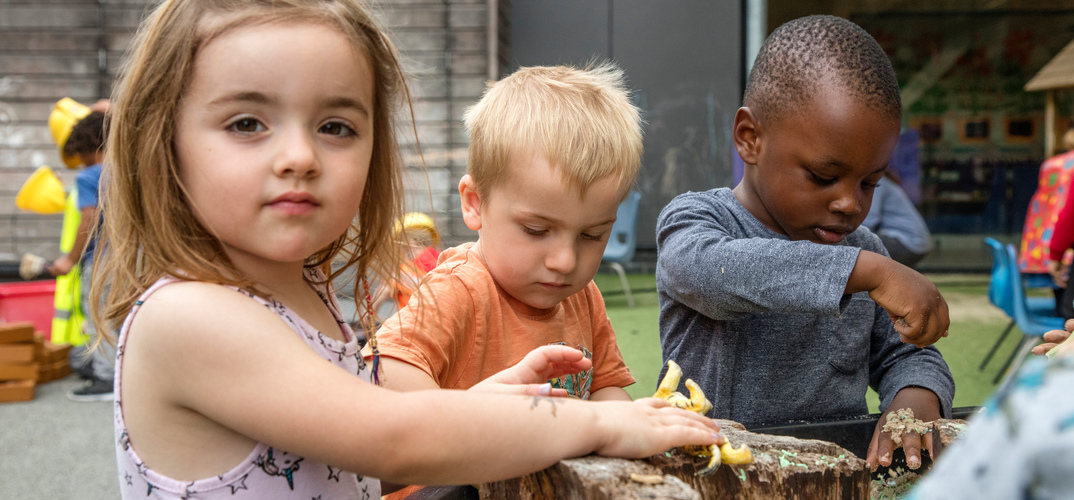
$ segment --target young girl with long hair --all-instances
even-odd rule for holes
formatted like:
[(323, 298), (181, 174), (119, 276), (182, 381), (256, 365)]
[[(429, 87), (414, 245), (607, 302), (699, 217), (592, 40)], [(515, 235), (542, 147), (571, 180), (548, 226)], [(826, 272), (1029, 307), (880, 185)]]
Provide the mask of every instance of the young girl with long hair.
[(473, 483), (514, 477), (546, 467), (563, 458), (591, 453), (638, 458), (685, 444), (712, 444), (720, 440), (714, 422), (654, 400), (592, 403), (524, 395), (538, 384), (509, 388), (506, 383), (535, 382), (587, 367), (574, 349), (546, 349), (530, 356), (499, 381), (502, 394), (449, 391), (397, 393), (370, 383), (371, 368), (363, 362), (355, 335), (343, 321), (325, 269), (339, 260), (357, 269), (356, 276), (387, 275), (399, 268), (391, 232), (401, 210), (400, 163), (391, 115), (406, 94), (394, 48), (364, 6), (353, 0), (176, 0), (161, 4), (142, 26), (115, 97), (104, 180), (103, 265), (94, 267), (94, 294), (105, 301), (95, 318), (100, 324), (122, 324), (117, 353), (115, 422), (119, 481), (124, 498), (311, 498), (375, 498), (381, 493), (378, 478), (397, 483), (446, 484)]

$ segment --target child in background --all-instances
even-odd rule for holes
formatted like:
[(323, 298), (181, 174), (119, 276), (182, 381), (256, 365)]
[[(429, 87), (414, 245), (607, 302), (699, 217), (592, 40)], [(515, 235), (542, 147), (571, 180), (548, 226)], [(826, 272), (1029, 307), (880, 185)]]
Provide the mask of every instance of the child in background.
[(421, 285), (422, 301), (414, 301), (383, 324), (378, 345), (384, 358), (385, 386), (402, 390), (441, 388), (466, 389), (518, 362), (533, 348), (557, 343), (581, 350), (592, 362), (592, 369), (552, 381), (552, 386), (584, 400), (631, 399), (623, 388), (634, 382), (620, 352), (600, 294), (592, 279), (600, 264), (618, 208), (637, 175), (642, 148), (639, 110), (632, 104), (620, 70), (610, 64), (591, 68), (525, 67), (489, 87), (483, 97), (464, 116), (470, 136), (469, 172), (460, 180), (459, 189), (464, 220), (469, 228), (478, 232), (478, 241), (446, 250)]
[[(512, 477), (544, 468), (563, 458), (589, 453), (639, 458), (683, 444), (717, 443), (715, 423), (654, 401), (589, 403), (512, 395), (433, 391), (402, 394), (373, 385), (353, 334), (342, 319), (328, 278), (320, 271), (338, 257), (367, 277), (376, 262), (387, 265), (383, 278), (398, 270), (397, 247), (389, 243), (401, 198), (401, 167), (391, 116), (405, 87), (394, 48), (362, 4), (347, 0), (164, 1), (139, 30), (129, 64), (118, 86), (109, 141), (110, 173), (105, 179), (104, 265), (94, 266), (94, 296), (101, 296), (104, 277), (113, 285), (95, 319), (102, 325), (122, 322), (116, 369), (115, 440), (122, 498), (374, 498), (380, 495), (379, 477), (396, 482), (473, 483)], [(530, 357), (518, 373), (554, 376), (587, 368), (589, 363), (571, 349), (545, 349)]]
[(397, 223), (394, 235), (399, 240), (403, 253), (403, 261), (399, 279), (384, 286), (379, 286), (373, 296), (373, 306), (378, 318), (387, 318), (398, 312), (399, 308), (406, 305), (417, 288), (425, 274), (434, 268), (441, 253), (439, 249), (440, 235), (431, 217), (421, 212), (411, 212), (404, 215), (402, 219)]
[[(933, 284), (921, 275), (889, 258), (877, 236), (859, 226), (869, 211), (873, 188), (883, 177), (899, 132), (901, 112), (899, 88), (888, 57), (868, 33), (849, 21), (831, 16), (810, 16), (789, 22), (774, 31), (761, 48), (747, 84), (743, 107), (737, 111), (732, 138), (747, 170), (737, 187), (680, 195), (664, 208), (657, 220), (657, 286), (661, 306), (660, 329), (664, 360), (675, 360), (703, 389), (715, 406), (710, 416), (736, 420), (746, 425), (867, 414), (866, 388), (877, 389), (884, 413), (908, 407), (923, 421), (950, 415), (954, 381), (939, 351), (928, 346), (946, 334), (949, 323), (947, 305)], [(893, 442), (877, 425), (866, 459), (871, 467), (890, 464)], [(905, 450), (912, 469), (920, 465), (920, 438), (907, 433)]]
[[(73, 271), (81, 273), (79, 298), (81, 311), (84, 315), (91, 311), (90, 288), (97, 239), (91, 230), (98, 221), (98, 192), (105, 154), (106, 126), (105, 114), (99, 110), (92, 110), (73, 126), (63, 146), (63, 156), (66, 164), (71, 157), (82, 166), (75, 179), (76, 198), (80, 216), (72, 247), (68, 253), (53, 261), (47, 270), (54, 276), (63, 276)], [(113, 400), (114, 370), (110, 361), (115, 355), (106, 342), (101, 349), (91, 353), (87, 352), (85, 347), (77, 346), (70, 351), (71, 366), (86, 380), (84, 386), (68, 392), (68, 398), (78, 402), (109, 401)], [(92, 321), (82, 321), (82, 330), (90, 345), (95, 342), (97, 331)]]
[(879, 237), (890, 257), (900, 263), (911, 267), (923, 259), (932, 249), (931, 235), (925, 221), (915, 205), (901, 186), (899, 181), (891, 170), (886, 170), (883, 182), (878, 182), (874, 189), (871, 207), (862, 225)]

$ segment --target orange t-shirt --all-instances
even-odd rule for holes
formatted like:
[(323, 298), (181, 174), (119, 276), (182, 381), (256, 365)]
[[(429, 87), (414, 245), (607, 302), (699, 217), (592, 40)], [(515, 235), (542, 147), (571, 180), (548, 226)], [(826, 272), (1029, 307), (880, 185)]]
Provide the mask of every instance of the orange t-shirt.
[[(623, 359), (601, 295), (592, 281), (581, 291), (569, 297), (548, 312), (538, 316), (530, 315), (516, 309), (497, 285), (480, 257), (471, 250), (473, 243), (467, 243), (444, 251), (438, 266), (426, 275), (420, 287), (421, 297), (417, 295), (397, 314), (384, 322), (376, 333), (380, 355), (404, 361), (423, 370), (445, 389), (467, 389), (488, 377), (515, 364), (534, 348), (550, 344), (562, 344), (579, 348), (593, 361), (593, 367), (585, 372), (551, 381), (554, 387), (566, 388), (573, 396), (586, 399), (593, 392), (606, 387), (624, 387), (635, 382)], [(362, 353), (368, 357), (371, 353), (368, 347)]]

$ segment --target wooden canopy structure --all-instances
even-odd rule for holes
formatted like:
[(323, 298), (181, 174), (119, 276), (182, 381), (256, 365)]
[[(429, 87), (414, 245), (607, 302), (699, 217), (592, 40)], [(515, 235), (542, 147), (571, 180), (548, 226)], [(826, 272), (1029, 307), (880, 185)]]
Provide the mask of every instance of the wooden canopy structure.
[(1039, 72), (1025, 84), (1024, 91), (1046, 91), (1045, 138), (1045, 157), (1052, 157), (1056, 151), (1056, 144), (1055, 123), (1056, 118), (1055, 101), (1055, 90), (1074, 88), (1074, 41), (1070, 41), (1053, 59), (1043, 66)]

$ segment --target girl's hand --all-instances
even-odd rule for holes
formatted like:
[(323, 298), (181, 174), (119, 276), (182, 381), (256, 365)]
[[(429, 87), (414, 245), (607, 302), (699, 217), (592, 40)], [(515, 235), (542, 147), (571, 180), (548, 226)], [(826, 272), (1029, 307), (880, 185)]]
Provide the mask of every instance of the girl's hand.
[[(888, 414), (904, 408), (911, 408), (917, 421), (930, 422), (941, 418), (941, 411), (938, 397), (930, 390), (919, 387), (907, 387), (899, 391), (887, 409), (881, 416), (875, 430), (867, 452), (866, 462), (872, 472), (880, 465), (891, 466), (893, 452), (896, 447), (890, 432), (884, 432), (883, 428)], [(934, 460), (933, 447), (933, 432), (922, 435), (916, 432), (907, 432), (902, 435), (902, 447), (905, 453), (907, 464), (910, 469), (918, 469), (921, 464), (921, 451), (923, 443)]]
[(645, 458), (677, 446), (722, 444), (726, 441), (720, 433), (720, 426), (713, 420), (696, 413), (672, 407), (665, 401), (654, 398), (645, 398), (630, 402), (592, 402), (598, 412), (598, 428), (602, 429), (606, 438), (604, 442), (596, 451), (598, 455), (628, 458)]
[(1065, 322), (1064, 326), (1064, 330), (1053, 330), (1045, 333), (1043, 336), (1044, 343), (1036, 346), (1032, 349), (1033, 354), (1040, 355), (1044, 355), (1053, 348), (1066, 341), (1074, 330), (1074, 319), (1070, 319)]
[(569, 395), (565, 389), (553, 389), (547, 381), (554, 378), (579, 372), (590, 368), (593, 364), (580, 350), (562, 345), (547, 345), (536, 348), (525, 356), (520, 362), (489, 377), (469, 389), (470, 391), (535, 396), (565, 397)]

